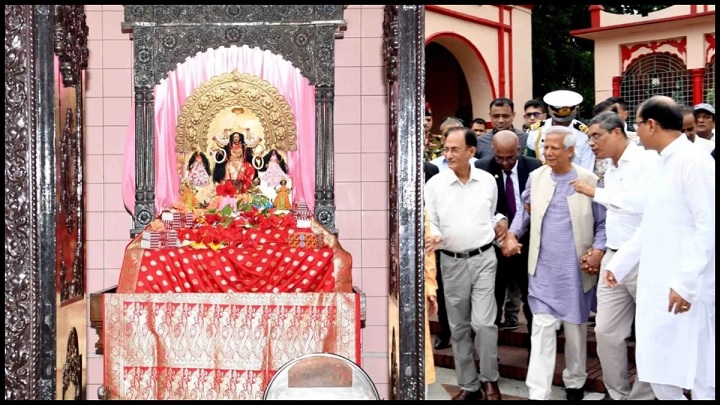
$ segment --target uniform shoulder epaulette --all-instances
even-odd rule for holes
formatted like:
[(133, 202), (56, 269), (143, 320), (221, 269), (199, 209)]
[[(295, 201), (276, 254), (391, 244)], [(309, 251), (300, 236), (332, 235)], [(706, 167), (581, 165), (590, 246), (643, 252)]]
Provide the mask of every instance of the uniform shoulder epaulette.
[(535, 123), (531, 125), (530, 130), (534, 131), (537, 130), (545, 124), (547, 120), (543, 120), (541, 121), (535, 122)]
[(586, 125), (579, 121), (575, 121), (574, 125), (573, 126), (578, 130), (582, 132), (587, 134), (589, 129)]

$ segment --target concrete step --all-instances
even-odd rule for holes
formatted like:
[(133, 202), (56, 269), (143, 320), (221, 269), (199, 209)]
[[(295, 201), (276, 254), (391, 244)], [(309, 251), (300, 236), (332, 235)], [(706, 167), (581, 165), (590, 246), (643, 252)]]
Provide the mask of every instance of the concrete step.
[[(509, 331), (500, 329), (498, 337), (499, 370), (501, 377), (518, 380), (526, 379), (529, 354), (527, 346), (529, 338), (526, 324), (521, 323), (518, 329)], [(595, 335), (592, 326), (588, 328), (588, 353), (587, 366), (588, 378), (585, 387), (586, 391), (603, 393), (605, 389), (602, 379), (602, 370), (597, 356)], [(565, 366), (564, 355), (564, 339), (560, 331), (557, 341), (557, 355), (553, 385), (563, 386), (562, 377), (562, 372)], [(453, 369), (455, 364), (451, 347), (443, 350), (435, 350), (434, 356), (435, 366)], [(635, 377), (635, 344), (631, 340), (628, 344), (629, 368), (629, 378), (632, 384)], [(437, 321), (431, 321), (431, 332), (434, 336), (438, 328)], [(476, 355), (476, 366), (480, 365)]]

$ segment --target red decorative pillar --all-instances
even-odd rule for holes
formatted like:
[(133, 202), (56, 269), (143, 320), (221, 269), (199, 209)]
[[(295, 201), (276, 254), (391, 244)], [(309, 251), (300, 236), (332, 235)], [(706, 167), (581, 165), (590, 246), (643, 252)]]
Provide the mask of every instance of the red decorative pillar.
[(691, 69), (690, 71), (692, 79), (692, 85), (693, 105), (696, 105), (702, 103), (704, 97), (703, 81), (705, 70), (704, 68), (699, 68), (695, 69)]
[(621, 92), (621, 88), (622, 76), (616, 76), (612, 78), (612, 93), (613, 97), (620, 97)]
[(600, 27), (601, 23), (600, 18), (601, 14), (600, 14), (604, 9), (605, 8), (601, 5), (590, 5), (588, 9), (590, 12), (591, 24), (591, 28), (595, 28)]

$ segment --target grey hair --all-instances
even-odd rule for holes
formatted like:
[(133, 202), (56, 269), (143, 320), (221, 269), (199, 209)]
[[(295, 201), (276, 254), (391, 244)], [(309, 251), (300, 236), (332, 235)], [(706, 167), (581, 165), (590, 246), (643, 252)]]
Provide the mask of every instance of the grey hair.
[(450, 126), (457, 126), (462, 127), (464, 126), (463, 122), (459, 121), (458, 119), (452, 118), (447, 118), (441, 123), (440, 127), (441, 133), (444, 128), (446, 128)]
[(558, 134), (563, 136), (563, 144), (566, 149), (576, 146), (577, 140), (577, 136), (574, 131), (567, 127), (563, 126), (550, 126), (546, 131), (546, 136), (552, 134)]
[(598, 114), (589, 121), (588, 127), (597, 124), (603, 129), (608, 132), (610, 132), (619, 127), (623, 136), (627, 137), (627, 135), (624, 128), (625, 126), (623, 121), (618, 114), (612, 111), (605, 111)]

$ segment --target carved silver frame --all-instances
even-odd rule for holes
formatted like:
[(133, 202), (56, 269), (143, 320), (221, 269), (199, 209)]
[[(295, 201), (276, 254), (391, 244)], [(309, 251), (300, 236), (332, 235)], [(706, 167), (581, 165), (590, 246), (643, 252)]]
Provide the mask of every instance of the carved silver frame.
[(295, 5), (291, 6), (211, 5), (125, 5), (123, 27), (131, 31), (134, 42), (134, 95), (135, 105), (136, 189), (134, 223), (130, 235), (137, 235), (155, 216), (154, 121), (154, 86), (180, 63), (201, 51), (221, 46), (246, 45), (271, 51), (292, 62), (316, 88), (316, 166), (315, 217), (329, 230), (335, 234), (334, 173), (334, 42), (337, 32), (344, 29), (343, 5)]
[(397, 340), (393, 329), (390, 359), (392, 399), (409, 400), (424, 399), (425, 310), (423, 233), (424, 229), (423, 179), (422, 164), (423, 159), (422, 124), (424, 117), (424, 26), (425, 14), (423, 5), (386, 5), (385, 10), (384, 33), (384, 52), (389, 90), (389, 137), (390, 185), (389, 228), (390, 234), (389, 307), (398, 314), (398, 324), (389, 326), (397, 329)]
[(26, 400), (30, 399), (53, 400), (56, 394), (56, 244), (56, 143), (54, 97), (53, 21), (55, 5), (5, 5), (5, 75), (6, 81), (5, 100), (5, 227), (5, 399)]

